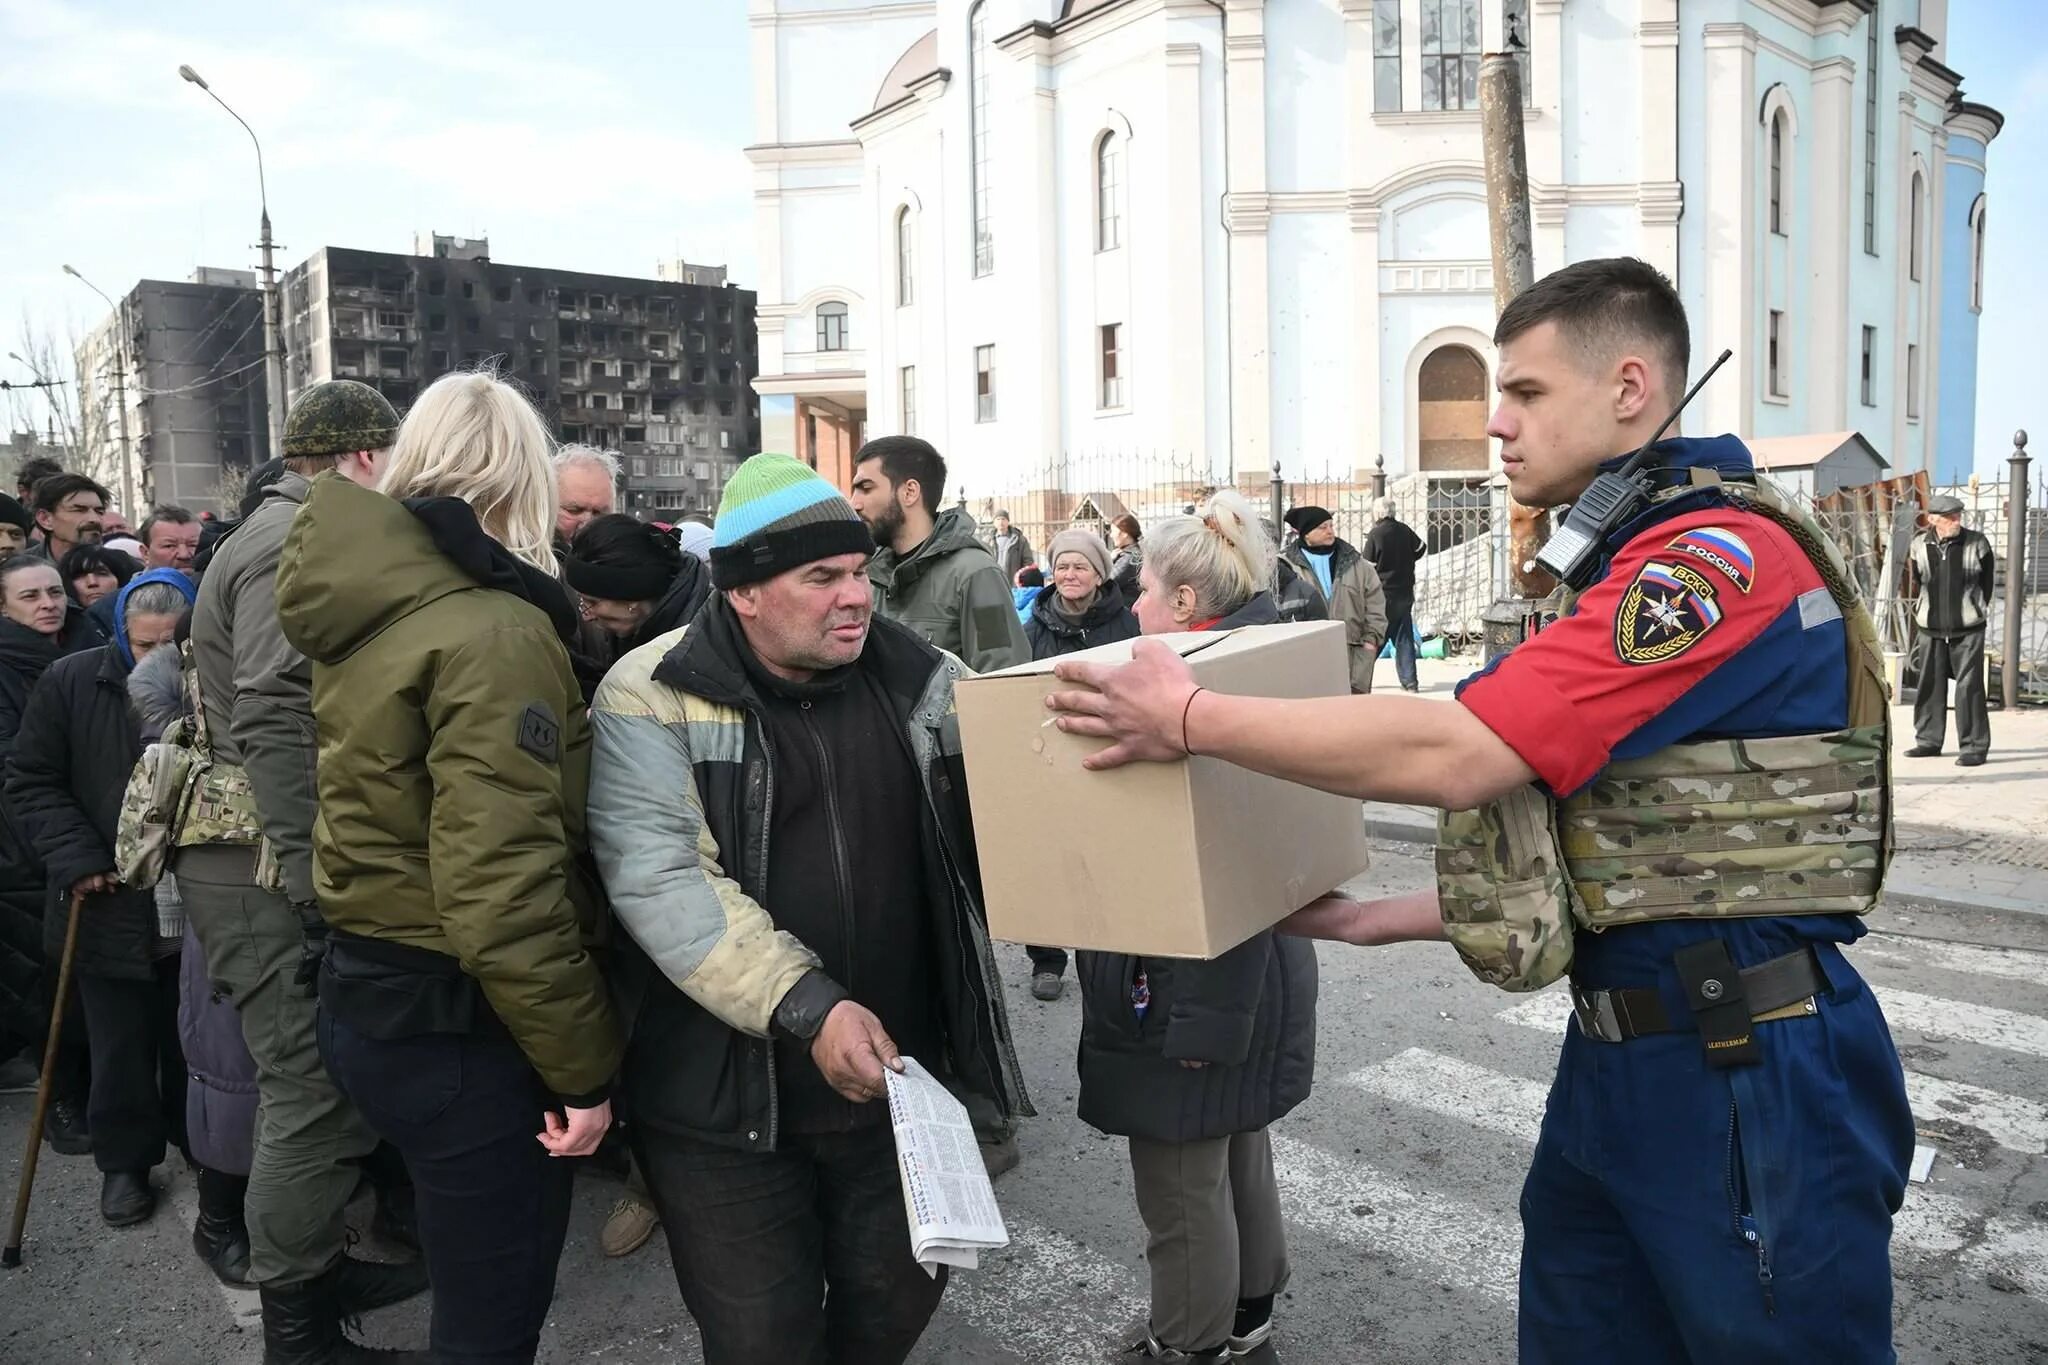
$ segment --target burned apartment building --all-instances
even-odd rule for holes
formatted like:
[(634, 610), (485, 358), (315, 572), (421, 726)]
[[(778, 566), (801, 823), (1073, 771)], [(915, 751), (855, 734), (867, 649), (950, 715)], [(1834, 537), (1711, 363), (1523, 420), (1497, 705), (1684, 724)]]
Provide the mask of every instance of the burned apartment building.
[(117, 301), (116, 310), (84, 337), (76, 352), (82, 444), (89, 448), (79, 463), (106, 484), (122, 511), (137, 523), (152, 505), (171, 504), (232, 516), (249, 469), (269, 458), (261, 294), (252, 271), (201, 267), (186, 281), (142, 280)]
[(760, 409), (749, 383), (757, 368), (754, 292), (725, 285), (722, 268), (688, 267), (702, 282), (621, 277), (494, 263), (486, 241), (435, 235), (423, 253), (410, 255), (331, 247), (317, 251), (283, 280), (288, 390), (332, 378), (355, 378), (381, 389), (402, 412), (428, 383), (451, 371), (489, 366), (525, 388), (558, 438), (616, 450), (623, 465), (621, 508), (654, 519), (714, 511), (726, 479), (738, 462), (759, 449)]

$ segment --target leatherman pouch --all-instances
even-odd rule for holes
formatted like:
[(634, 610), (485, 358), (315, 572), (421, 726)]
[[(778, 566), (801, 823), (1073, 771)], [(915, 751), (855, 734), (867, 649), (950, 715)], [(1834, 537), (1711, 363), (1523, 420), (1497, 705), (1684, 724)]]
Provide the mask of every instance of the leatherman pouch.
[(1560, 980), (1571, 969), (1574, 921), (1582, 911), (1560, 855), (1552, 801), (1533, 786), (1526, 785), (1473, 811), (1442, 812), (1435, 855), (1439, 903), (1446, 936), (1478, 979), (1508, 991), (1534, 991)]
[(1722, 939), (1708, 939), (1677, 951), (1673, 960), (1686, 993), (1686, 999), (1702, 1041), (1705, 1059), (1709, 1067), (1722, 1068), (1754, 1064), (1762, 1060), (1755, 1034), (1746, 986)]

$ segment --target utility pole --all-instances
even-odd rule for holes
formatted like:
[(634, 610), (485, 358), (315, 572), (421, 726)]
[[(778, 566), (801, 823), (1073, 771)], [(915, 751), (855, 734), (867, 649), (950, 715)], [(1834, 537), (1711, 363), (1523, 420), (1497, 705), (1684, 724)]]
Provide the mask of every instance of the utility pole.
[(2023, 429), (2015, 433), (2007, 483), (2008, 522), (2007, 541), (2004, 637), (2002, 644), (2001, 687), (2003, 706), (2009, 714), (2017, 709), (2022, 658), (2023, 599), (2027, 583), (2027, 551), (2029, 502), (2027, 432)]
[(264, 333), (266, 389), (270, 458), (280, 458), (282, 453), (285, 400), (286, 396), (281, 338), (281, 304), (274, 265), (272, 232), (265, 194), (260, 224), (260, 240)]
[(261, 210), (259, 245), (262, 277), (262, 300), (264, 311), (265, 369), (270, 458), (281, 457), (286, 398), (281, 340), (281, 302), (278, 295), (274, 265), (271, 223), (267, 208), (267, 189), (260, 143), (250, 125), (210, 87), (208, 83), (188, 64), (178, 67), (180, 77), (202, 89), (247, 131), (256, 150)]
[[(1511, 301), (1535, 281), (1520, 63), (1514, 51), (1484, 54), (1479, 71), (1480, 111), (1496, 313), (1503, 312)], [(1544, 598), (1556, 587), (1553, 578), (1534, 564), (1548, 532), (1546, 512), (1521, 504), (1509, 496), (1510, 576), (1516, 596), (1529, 601)]]
[(127, 343), (127, 330), (121, 307), (95, 284), (70, 265), (65, 263), (62, 268), (64, 272), (84, 284), (106, 302), (112, 312), (112, 326), (114, 330), (113, 376), (121, 455), (122, 489), (122, 510), (130, 517), (139, 519), (143, 513), (137, 498), (137, 484), (130, 440), (125, 395), (125, 358)]

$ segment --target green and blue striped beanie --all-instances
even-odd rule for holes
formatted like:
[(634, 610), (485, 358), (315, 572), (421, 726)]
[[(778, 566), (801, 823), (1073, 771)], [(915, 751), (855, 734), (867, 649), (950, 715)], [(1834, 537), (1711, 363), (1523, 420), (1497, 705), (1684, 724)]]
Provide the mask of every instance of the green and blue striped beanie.
[(803, 463), (787, 455), (763, 453), (746, 459), (727, 481), (715, 521), (711, 562), (713, 584), (722, 590), (758, 582), (824, 558), (853, 553), (869, 554), (875, 549), (871, 534), (844, 494)]

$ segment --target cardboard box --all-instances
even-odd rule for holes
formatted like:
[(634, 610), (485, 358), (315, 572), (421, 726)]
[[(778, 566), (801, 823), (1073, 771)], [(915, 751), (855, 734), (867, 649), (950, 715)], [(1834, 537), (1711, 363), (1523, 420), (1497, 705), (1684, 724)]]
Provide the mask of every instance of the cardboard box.
[[(1081, 761), (1104, 744), (1048, 726), (1044, 697), (1068, 686), (1052, 676), (1053, 659), (964, 681), (956, 694), (990, 933), (1010, 941), (1176, 957), (1213, 958), (1362, 872), (1369, 862), (1362, 804), (1202, 757), (1170, 764), (1142, 763), (1107, 772), (1084, 771)], [(1200, 684), (1217, 693), (1287, 698), (1348, 695), (1350, 685), (1343, 625), (1314, 622), (1154, 637), (1187, 657)], [(1065, 657), (1102, 662), (1128, 661), (1134, 642), (1128, 641)]]

